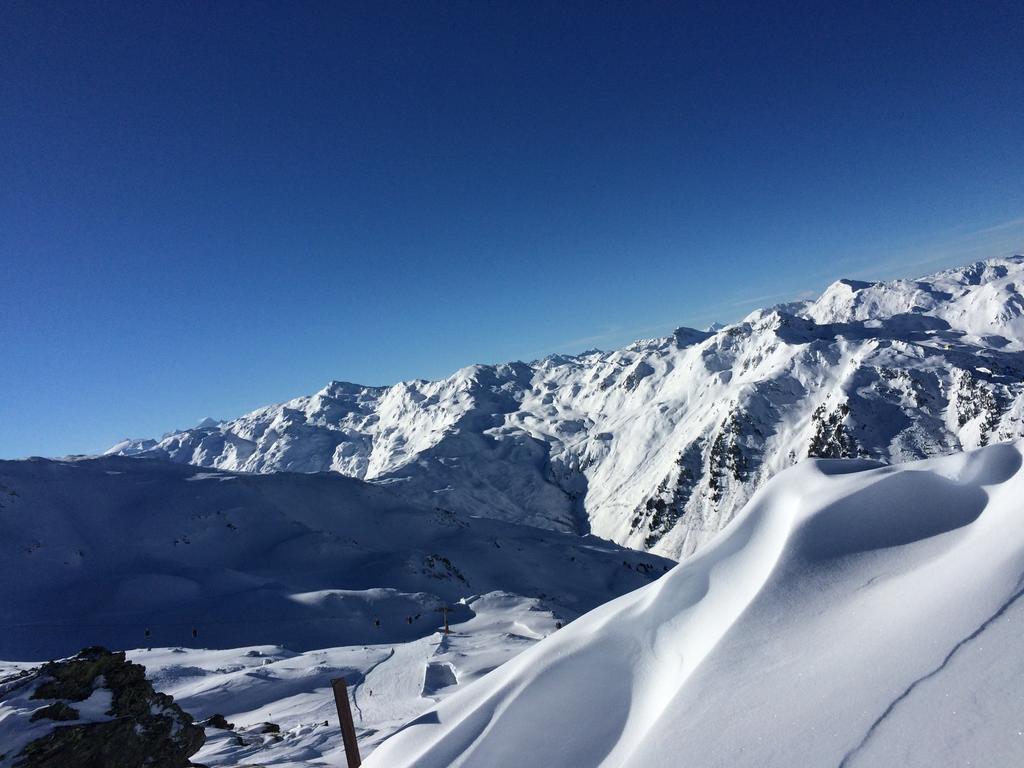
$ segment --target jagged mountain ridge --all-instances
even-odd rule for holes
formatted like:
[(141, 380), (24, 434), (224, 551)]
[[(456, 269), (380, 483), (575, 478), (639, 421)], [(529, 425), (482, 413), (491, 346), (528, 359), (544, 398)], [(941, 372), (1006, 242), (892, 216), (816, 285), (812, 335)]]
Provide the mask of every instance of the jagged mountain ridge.
[(666, 338), (639, 341), (618, 351), (551, 356), (536, 362), (470, 366), (439, 382), (413, 381), (379, 388), (334, 381), (318, 393), (210, 426), (172, 433), (157, 441), (124, 441), (110, 452), (154, 456), (210, 467), (251, 472), (332, 471), (385, 484), (406, 496), (457, 511), (565, 530), (588, 530), (626, 545), (678, 557), (691, 553), (729, 520), (772, 475), (807, 456), (859, 456), (891, 462), (949, 453), (1019, 436), (1024, 408), (1024, 256), (988, 260), (917, 279), (884, 282), (836, 281), (817, 300), (789, 303), (754, 312), (739, 322), (706, 333), (682, 327)]

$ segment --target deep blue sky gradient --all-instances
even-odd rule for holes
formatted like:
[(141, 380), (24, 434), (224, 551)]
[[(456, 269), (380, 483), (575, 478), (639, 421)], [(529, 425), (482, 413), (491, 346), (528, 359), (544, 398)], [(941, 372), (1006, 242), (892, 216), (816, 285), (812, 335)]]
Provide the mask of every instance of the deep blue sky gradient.
[(655, 3), (15, 3), (0, 5), (0, 457), (99, 451), (123, 436), (148, 436), (317, 390), (332, 377), (372, 384), (443, 376), (464, 365), (615, 346), (681, 326), (737, 319), (756, 307), (816, 291), (837, 277), (902, 277), (1024, 248), (1024, 4), (1010, 3), (659, 4)]

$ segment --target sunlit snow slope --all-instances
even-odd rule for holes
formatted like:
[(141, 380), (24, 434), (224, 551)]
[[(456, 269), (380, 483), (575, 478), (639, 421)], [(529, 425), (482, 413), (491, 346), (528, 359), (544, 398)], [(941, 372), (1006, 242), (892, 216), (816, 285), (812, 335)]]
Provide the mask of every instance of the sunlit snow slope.
[(381, 746), (367, 761), (368, 768), (518, 767), (530, 761), (556, 766), (709, 767), (1024, 765), (1024, 533), (1024, 441), (898, 466), (882, 467), (864, 460), (815, 460), (786, 471), (767, 484), (711, 544), (657, 582), (600, 607), (437, 706)]
[(807, 456), (871, 458), (889, 463), (946, 454), (1024, 435), (1024, 256), (992, 259), (913, 280), (872, 283), (842, 279), (816, 300), (776, 306), (709, 333), (683, 328), (665, 338), (638, 342), (620, 350), (464, 369), (439, 382), (411, 381), (381, 388), (334, 381), (314, 395), (263, 408), (236, 419), (169, 434), (160, 440), (126, 441), (110, 449), (116, 453), (151, 455), (208, 467), (255, 472), (334, 472), (384, 483), (410, 499), (456, 511), (565, 530), (590, 531), (623, 544), (676, 557), (690, 553), (716, 533), (770, 477)]

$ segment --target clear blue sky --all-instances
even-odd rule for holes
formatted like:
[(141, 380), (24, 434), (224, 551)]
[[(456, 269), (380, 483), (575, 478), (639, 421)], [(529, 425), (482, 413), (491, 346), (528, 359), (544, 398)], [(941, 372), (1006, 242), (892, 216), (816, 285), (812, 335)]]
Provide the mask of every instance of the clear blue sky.
[(0, 14), (0, 457), (98, 451), (124, 436), (148, 436), (314, 391), (333, 378), (376, 384), (446, 375), (460, 366), (621, 344), (688, 325), (736, 319), (756, 307), (819, 289), (837, 277), (907, 276), (1024, 247), (1024, 4), (1008, 3), (494, 3), (88, 3), (9, 0)]

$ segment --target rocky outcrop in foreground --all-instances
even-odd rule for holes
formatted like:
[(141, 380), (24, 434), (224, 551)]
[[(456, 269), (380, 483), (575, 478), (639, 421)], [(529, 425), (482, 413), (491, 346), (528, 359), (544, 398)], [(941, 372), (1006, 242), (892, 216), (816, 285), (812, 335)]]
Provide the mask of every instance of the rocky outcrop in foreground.
[(155, 691), (145, 676), (145, 667), (126, 661), (124, 652), (113, 652), (94, 646), (69, 659), (47, 663), (35, 669), (22, 671), (19, 675), (0, 680), (0, 711), (6, 710), (7, 728), (2, 729), (0, 765), (15, 768), (156, 768), (185, 768), (205, 741), (204, 730), (166, 694)]

